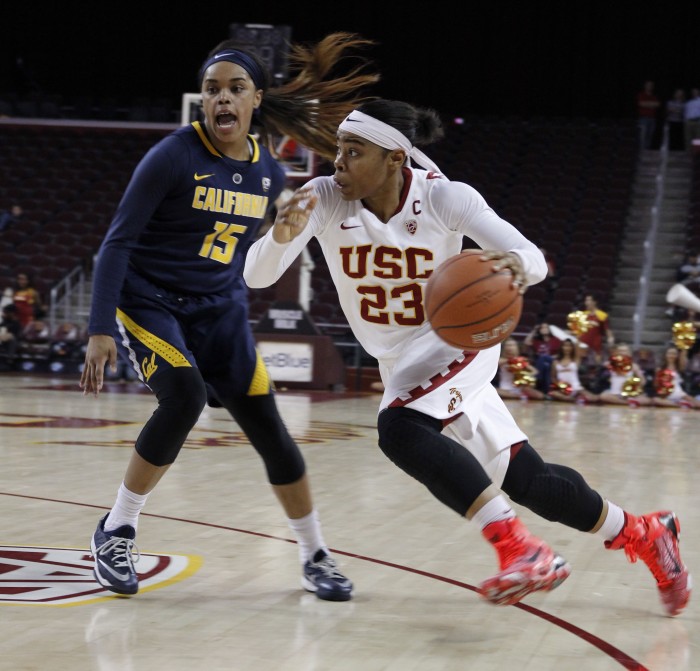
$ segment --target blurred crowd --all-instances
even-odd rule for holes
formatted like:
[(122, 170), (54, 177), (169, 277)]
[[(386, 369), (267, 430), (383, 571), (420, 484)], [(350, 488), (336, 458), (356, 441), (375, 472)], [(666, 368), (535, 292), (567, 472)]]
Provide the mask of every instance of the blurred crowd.
[(545, 400), (583, 404), (600, 403), (633, 407), (648, 406), (700, 409), (700, 341), (695, 337), (700, 324), (692, 310), (677, 308), (673, 310), (673, 324), (669, 325), (669, 342), (658, 351), (643, 346), (633, 350), (628, 343), (616, 342), (608, 323), (607, 314), (597, 308), (592, 297), (587, 297), (587, 309), (570, 313), (566, 330), (541, 322), (522, 340), (511, 337), (502, 342), (498, 373), (492, 382), (504, 399)]

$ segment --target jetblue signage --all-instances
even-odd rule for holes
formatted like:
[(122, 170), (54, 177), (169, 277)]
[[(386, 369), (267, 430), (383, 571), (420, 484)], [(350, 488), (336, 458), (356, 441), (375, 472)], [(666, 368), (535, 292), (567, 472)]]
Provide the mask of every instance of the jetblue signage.
[(313, 378), (313, 365), (314, 349), (311, 343), (277, 342), (266, 340), (259, 340), (258, 349), (272, 379), (276, 382), (311, 382)]

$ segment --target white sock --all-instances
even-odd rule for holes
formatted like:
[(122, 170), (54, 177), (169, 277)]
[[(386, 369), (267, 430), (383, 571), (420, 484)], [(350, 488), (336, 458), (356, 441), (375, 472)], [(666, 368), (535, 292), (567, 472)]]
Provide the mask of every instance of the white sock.
[(625, 519), (623, 509), (617, 505), (607, 500), (608, 506), (608, 513), (602, 525), (596, 534), (602, 537), (604, 540), (609, 541), (613, 540), (620, 532), (623, 528)]
[(480, 531), (489, 524), (493, 522), (517, 517), (511, 507), (503, 496), (499, 495), (489, 501), (478, 511), (474, 515), (471, 520), (479, 525)]
[(311, 513), (301, 518), (293, 519), (288, 517), (288, 523), (296, 538), (298, 545), (300, 562), (303, 564), (308, 560), (312, 559), (318, 550), (322, 549), (328, 553), (328, 550), (323, 539), (317, 511), (314, 509)]
[(146, 502), (149, 494), (140, 495), (132, 492), (122, 483), (118, 491), (116, 501), (104, 524), (105, 531), (112, 531), (124, 525), (128, 525), (132, 527), (136, 530), (138, 526), (138, 517)]

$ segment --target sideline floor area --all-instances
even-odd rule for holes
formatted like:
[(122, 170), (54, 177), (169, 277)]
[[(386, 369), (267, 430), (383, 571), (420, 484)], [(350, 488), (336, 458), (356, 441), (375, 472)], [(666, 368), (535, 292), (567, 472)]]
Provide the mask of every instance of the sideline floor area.
[[(3, 530), (0, 551), (0, 670), (104, 671), (201, 670), (280, 671), (500, 671), (605, 671), (612, 670), (689, 671), (700, 668), (700, 619), (697, 594), (679, 618), (664, 617), (652, 576), (641, 562), (629, 565), (623, 553), (605, 551), (599, 539), (541, 519), (516, 506), (526, 523), (571, 562), (574, 573), (554, 593), (530, 595), (518, 606), (499, 608), (480, 601), (474, 587), (496, 571), (496, 555), (473, 526), (436, 502), (424, 488), (390, 463), (376, 446), (375, 422), (378, 394), (279, 392), (281, 413), (305, 455), (326, 541), (355, 585), (355, 598), (345, 603), (323, 602), (301, 589), (297, 550), (281, 510), (266, 483), (260, 459), (223, 410), (206, 408), (177, 461), (150, 498), (139, 525), (141, 593), (126, 599), (101, 590), (92, 578), (89, 542), (98, 520), (113, 503), (135, 436), (154, 408), (153, 399), (130, 384), (111, 383), (99, 399), (82, 396), (75, 379), (7, 373), (0, 377), (0, 500)], [(676, 409), (581, 406), (565, 404), (509, 401), (509, 407), (545, 459), (578, 468), (601, 493), (636, 513), (672, 508), (683, 526), (681, 549), (690, 571), (700, 576), (700, 517), (697, 492), (700, 413)]]

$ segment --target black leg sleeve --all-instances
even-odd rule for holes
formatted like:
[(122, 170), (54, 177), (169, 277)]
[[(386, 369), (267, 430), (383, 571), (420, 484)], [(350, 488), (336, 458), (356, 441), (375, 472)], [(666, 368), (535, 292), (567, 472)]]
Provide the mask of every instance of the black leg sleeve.
[(477, 497), (490, 485), (491, 481), (479, 462), (465, 447), (441, 433), (442, 422), (417, 411), (404, 408), (388, 408), (381, 412), (378, 419), (379, 446), (387, 457), (405, 472), (426, 486), (435, 497), (463, 517)]
[(581, 531), (590, 531), (597, 523), (603, 508), (603, 500), (599, 493), (591, 488), (580, 473), (569, 467), (545, 462), (529, 443), (524, 443), (509, 465), (502, 488), (514, 502), (524, 506), (543, 518), (558, 522)]
[(221, 398), (221, 402), (239, 425), (263, 460), (269, 481), (272, 485), (281, 485), (293, 483), (305, 474), (305, 463), (298, 446), (289, 433), (280, 415), (273, 395), (251, 396), (240, 395), (235, 397)]
[(144, 459), (155, 466), (164, 466), (174, 462), (185, 440), (201, 414), (206, 402), (206, 387), (198, 369), (190, 367), (178, 367), (165, 370), (149, 383), (155, 394), (158, 401), (158, 406), (140, 433), (135, 446), (137, 453)]

